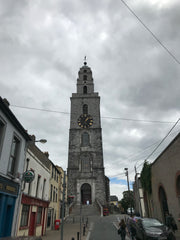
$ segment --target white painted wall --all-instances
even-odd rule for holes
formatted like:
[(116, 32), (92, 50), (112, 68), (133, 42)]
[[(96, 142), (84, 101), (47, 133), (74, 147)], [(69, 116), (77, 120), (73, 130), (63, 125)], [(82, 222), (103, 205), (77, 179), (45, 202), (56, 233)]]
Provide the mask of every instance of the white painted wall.
[[(13, 136), (16, 135), (20, 140), (20, 148), (18, 160), (17, 171), (18, 172), (22, 175), (24, 169), (24, 165), (25, 153), (26, 142), (24, 138), (15, 128), (12, 124), (6, 117), (2, 112), (0, 109), (0, 117), (5, 121), (6, 125), (5, 130), (5, 134), (3, 140), (3, 142), (0, 154), (0, 173), (3, 177), (3, 175), (7, 177), (9, 160), (10, 156), (11, 144), (12, 144)], [(9, 179), (11, 179), (10, 177)]]
[[(38, 176), (39, 175), (41, 176), (40, 179), (38, 191), (37, 198), (44, 200), (49, 200), (49, 192), (50, 186), (49, 188), (50, 176), (50, 170), (44, 165), (42, 163), (32, 152), (28, 149), (26, 156), (26, 160), (27, 158), (30, 160), (29, 163), (28, 170), (33, 169), (35, 174), (35, 178), (34, 179), (31, 183), (30, 190), (30, 196), (35, 197), (36, 197), (36, 192)], [(25, 186), (24, 193), (28, 194), (29, 183), (26, 183)], [(45, 187), (43, 196), (42, 197), (44, 179), (46, 179)], [(26, 165), (25, 163), (25, 167), (24, 172), (26, 169)]]
[[(16, 235), (15, 234), (16, 228), (16, 224), (18, 217), (20, 205), (21, 195), (21, 179), (24, 169), (24, 164), (26, 148), (26, 141), (19, 131), (18, 131), (0, 109), (0, 116), (2, 121), (5, 122), (5, 129), (3, 138), (1, 143), (0, 152), (0, 175), (5, 177), (19, 184), (19, 193), (16, 202), (14, 213), (14, 218), (12, 228), (12, 236)], [(14, 135), (20, 140), (20, 145), (17, 165), (15, 177), (8, 175), (8, 169), (10, 156), (11, 146)]]

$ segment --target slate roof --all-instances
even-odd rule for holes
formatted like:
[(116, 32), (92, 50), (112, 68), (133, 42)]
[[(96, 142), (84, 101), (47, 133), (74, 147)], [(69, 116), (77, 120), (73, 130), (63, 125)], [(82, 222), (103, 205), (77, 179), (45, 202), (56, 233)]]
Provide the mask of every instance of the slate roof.
[(50, 161), (46, 155), (33, 143), (32, 144), (30, 143), (28, 147), (29, 150), (41, 161), (43, 165), (45, 165), (49, 170), (50, 168), (51, 163)]
[(17, 119), (11, 110), (10, 110), (8, 101), (6, 99), (2, 99), (0, 96), (0, 108), (1, 110), (9, 120), (12, 124), (22, 135), (27, 141), (30, 141), (31, 139), (27, 132), (21, 124)]

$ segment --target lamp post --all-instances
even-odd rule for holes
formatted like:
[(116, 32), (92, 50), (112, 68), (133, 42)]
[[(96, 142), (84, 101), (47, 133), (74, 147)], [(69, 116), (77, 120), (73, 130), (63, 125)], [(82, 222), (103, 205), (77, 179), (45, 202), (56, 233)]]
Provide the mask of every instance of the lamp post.
[(132, 203), (130, 193), (129, 181), (128, 168), (124, 168), (125, 172), (125, 176), (127, 176), (127, 181), (128, 189), (130, 204), (130, 210), (132, 216)]
[(41, 140), (36, 140), (33, 142), (38, 142), (43, 143), (43, 144), (47, 142), (47, 140), (45, 139), (39, 139)]

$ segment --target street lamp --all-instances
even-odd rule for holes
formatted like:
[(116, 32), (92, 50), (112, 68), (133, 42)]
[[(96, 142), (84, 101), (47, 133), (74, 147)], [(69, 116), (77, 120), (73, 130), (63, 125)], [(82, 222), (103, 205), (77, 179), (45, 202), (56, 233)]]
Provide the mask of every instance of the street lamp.
[(43, 144), (47, 142), (47, 140), (45, 139), (39, 139), (41, 140), (36, 140), (33, 142), (38, 142), (43, 143)]

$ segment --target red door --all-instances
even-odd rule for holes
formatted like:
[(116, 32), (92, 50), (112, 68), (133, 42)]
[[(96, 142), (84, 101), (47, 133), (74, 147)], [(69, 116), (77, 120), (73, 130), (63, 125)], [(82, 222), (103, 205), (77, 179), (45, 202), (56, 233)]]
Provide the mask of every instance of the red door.
[(36, 213), (35, 212), (31, 212), (30, 221), (29, 232), (29, 236), (34, 236), (35, 230), (35, 219)]

